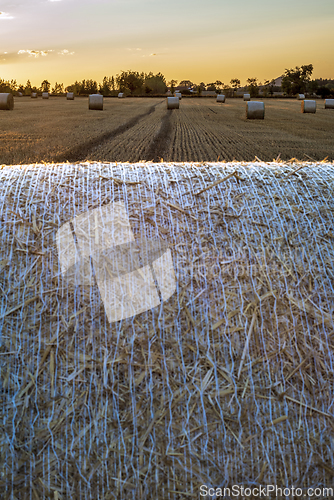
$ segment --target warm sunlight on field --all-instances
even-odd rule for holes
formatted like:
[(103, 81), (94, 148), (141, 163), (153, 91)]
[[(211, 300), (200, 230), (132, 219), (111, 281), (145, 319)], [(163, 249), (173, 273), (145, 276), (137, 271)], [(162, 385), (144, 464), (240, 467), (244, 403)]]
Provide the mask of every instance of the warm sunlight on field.
[(0, 117), (1, 129), (0, 164), (22, 164), (42, 162), (97, 160), (104, 161), (127, 161), (134, 162), (142, 160), (191, 161), (225, 161), (251, 161), (256, 156), (264, 161), (271, 161), (279, 156), (283, 161), (291, 158), (321, 160), (327, 157), (330, 162), (334, 159), (334, 109), (325, 109), (323, 100), (317, 100), (317, 114), (301, 114), (301, 102), (289, 99), (265, 99), (265, 120), (247, 120), (245, 114), (245, 103), (240, 99), (228, 99), (221, 105), (213, 98), (182, 98), (179, 110), (167, 110), (165, 98), (127, 98), (123, 100), (105, 98), (103, 111), (88, 110), (88, 98), (76, 98), (73, 102), (61, 97), (52, 97), (47, 100), (25, 98), (15, 98), (15, 108), (13, 112), (1, 112)]

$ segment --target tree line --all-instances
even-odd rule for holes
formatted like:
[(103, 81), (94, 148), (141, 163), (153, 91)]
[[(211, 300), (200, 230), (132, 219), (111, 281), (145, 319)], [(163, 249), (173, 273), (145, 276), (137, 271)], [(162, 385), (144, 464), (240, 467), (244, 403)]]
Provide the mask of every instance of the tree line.
[[(24, 95), (29, 95), (33, 92), (47, 92), (60, 95), (66, 92), (73, 92), (77, 95), (87, 95), (97, 93), (107, 96), (114, 96), (121, 92), (127, 95), (159, 95), (164, 94), (169, 90), (173, 93), (177, 88), (184, 94), (195, 94), (200, 95), (205, 91), (212, 91), (218, 94), (224, 93), (232, 97), (241, 87), (241, 80), (233, 77), (227, 85), (219, 80), (213, 82), (196, 84), (189, 80), (178, 81), (174, 79), (167, 82), (162, 73), (153, 74), (129, 70), (110, 77), (105, 76), (101, 83), (91, 79), (77, 81), (66, 87), (61, 83), (56, 82), (53, 88), (48, 80), (44, 79), (39, 87), (32, 86), (29, 79), (25, 85), (19, 84), (15, 80), (7, 81), (0, 79), (0, 92), (10, 92), (16, 94), (20, 92)], [(262, 83), (255, 77), (248, 78), (243, 90), (248, 91), (252, 97), (257, 97), (261, 91), (262, 95), (266, 97), (280, 91), (289, 96), (301, 93), (317, 94), (324, 98), (330, 96), (334, 96), (334, 79), (317, 79), (311, 80), (314, 65), (310, 64), (285, 70), (280, 87), (275, 84), (275, 80), (266, 80)]]

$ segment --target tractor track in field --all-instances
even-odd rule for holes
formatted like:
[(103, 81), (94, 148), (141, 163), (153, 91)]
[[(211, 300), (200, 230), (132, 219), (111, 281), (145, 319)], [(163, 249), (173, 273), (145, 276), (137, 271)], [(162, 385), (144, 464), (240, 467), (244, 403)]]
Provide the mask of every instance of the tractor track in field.
[(129, 120), (112, 131), (107, 132), (97, 138), (91, 139), (83, 143), (79, 144), (74, 147), (70, 149), (65, 153), (57, 156), (53, 161), (57, 163), (66, 162), (77, 162), (84, 161), (89, 153), (94, 149), (104, 144), (127, 131), (139, 123), (139, 121), (148, 116), (154, 112), (156, 107), (160, 102), (150, 107), (146, 112), (139, 115)]
[(169, 148), (171, 142), (171, 138), (172, 126), (171, 119), (172, 115), (170, 114), (175, 110), (168, 110), (162, 119), (160, 128), (158, 132), (154, 137), (148, 149), (145, 154), (146, 160), (151, 161), (158, 162), (168, 154)]

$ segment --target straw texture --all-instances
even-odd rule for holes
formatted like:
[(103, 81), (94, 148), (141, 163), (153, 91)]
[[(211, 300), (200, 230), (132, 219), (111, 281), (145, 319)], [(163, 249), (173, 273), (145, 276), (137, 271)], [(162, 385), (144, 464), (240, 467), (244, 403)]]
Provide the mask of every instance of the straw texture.
[[(132, 164), (98, 163), (3, 166), (0, 171), (0, 499), (94, 500), (199, 499), (199, 485), (220, 487), (272, 485), (300, 487), (307, 498), (307, 488), (333, 486), (334, 364), (334, 305), (333, 210), (334, 164), (330, 163), (291, 163), (140, 163)], [(130, 318), (110, 324), (97, 287), (71, 284), (63, 277), (57, 251), (56, 232), (68, 222), (116, 201), (124, 204), (136, 239), (142, 235), (166, 242), (171, 251), (176, 280), (176, 292), (159, 306)], [(75, 234), (96, 239), (94, 221), (89, 229)]]

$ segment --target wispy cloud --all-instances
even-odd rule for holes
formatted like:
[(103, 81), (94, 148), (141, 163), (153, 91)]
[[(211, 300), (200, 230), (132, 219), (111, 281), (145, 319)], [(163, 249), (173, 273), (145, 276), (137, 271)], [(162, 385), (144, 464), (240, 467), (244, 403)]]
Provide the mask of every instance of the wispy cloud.
[(53, 52), (53, 50), (33, 50), (27, 49), (29, 50), (19, 50), (18, 53), (19, 55), (23, 54), (27, 54), (29, 57), (33, 57), (38, 58), (39, 56), (43, 56), (43, 57), (47, 56), (50, 52)]
[(6, 20), (5, 19), (9, 20), (7, 19), (13, 19), (15, 18), (8, 13), (2, 12), (0, 12), (0, 20), (2, 19)]
[[(68, 51), (70, 50), (65, 49), (63, 50), (62, 50), (59, 52), (57, 53), (60, 55), (72, 55), (75, 53), (73, 52)], [(54, 1), (56, 0), (51, 0)]]
[(126, 50), (131, 51), (140, 51), (143, 49), (139, 48), (129, 48)]

